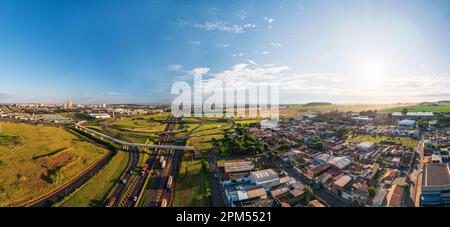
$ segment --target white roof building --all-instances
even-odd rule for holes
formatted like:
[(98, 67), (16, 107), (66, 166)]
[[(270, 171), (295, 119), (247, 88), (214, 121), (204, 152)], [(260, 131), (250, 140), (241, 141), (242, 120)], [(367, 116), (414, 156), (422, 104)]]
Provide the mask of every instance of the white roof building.
[(414, 120), (404, 119), (405, 120), (401, 120), (399, 123), (399, 126), (405, 126), (410, 127), (415, 125), (415, 121)]
[(375, 144), (372, 142), (364, 141), (366, 142), (362, 142), (358, 144), (357, 143), (357, 148), (360, 150), (364, 151), (368, 151), (372, 149), (373, 148)]
[(265, 188), (269, 188), (273, 186), (277, 185), (280, 183), (280, 179), (277, 173), (272, 169), (264, 169), (266, 170), (255, 171), (250, 173), (250, 180), (253, 184), (254, 183), (259, 186), (264, 186)]
[(343, 169), (347, 168), (349, 166), (353, 163), (353, 158), (345, 156), (341, 157), (335, 157), (327, 162), (332, 165), (333, 165), (342, 170)]

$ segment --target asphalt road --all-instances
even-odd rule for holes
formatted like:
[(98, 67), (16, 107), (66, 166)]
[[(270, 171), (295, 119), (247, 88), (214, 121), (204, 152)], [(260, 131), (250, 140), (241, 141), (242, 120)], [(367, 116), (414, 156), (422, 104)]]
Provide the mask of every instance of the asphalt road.
[(213, 148), (208, 154), (208, 161), (209, 169), (208, 171), (211, 189), (211, 205), (214, 207), (225, 207), (226, 205), (224, 201), (223, 192), (223, 188), (219, 179), (220, 178), (217, 166), (217, 153), (218, 153), (216, 148)]
[(111, 141), (115, 143), (119, 144), (123, 146), (133, 147), (137, 148), (138, 147), (144, 147), (152, 149), (169, 149), (180, 150), (193, 151), (194, 149), (195, 148), (186, 146), (166, 145), (154, 145), (135, 143), (123, 141), (113, 137), (85, 127), (82, 125), (83, 121), (76, 124), (76, 127), (80, 128), (85, 131), (89, 133), (91, 133), (103, 138)]

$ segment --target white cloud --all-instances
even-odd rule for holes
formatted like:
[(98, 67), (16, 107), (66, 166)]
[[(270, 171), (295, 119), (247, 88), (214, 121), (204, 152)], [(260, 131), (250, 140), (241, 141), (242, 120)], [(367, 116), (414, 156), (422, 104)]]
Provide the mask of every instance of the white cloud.
[[(228, 87), (232, 87), (238, 89), (246, 88), (250, 82), (251, 83), (266, 82), (264, 83), (276, 82), (281, 75), (279, 74), (290, 69), (288, 66), (270, 66), (272, 67), (259, 66), (254, 63), (248, 64), (238, 64), (229, 69), (219, 73), (213, 74), (211, 79), (205, 80), (204, 84), (206, 88), (213, 90), (219, 90), (223, 88), (223, 83), (226, 83)], [(253, 62), (250, 59), (249, 62)]]
[(259, 65), (257, 63), (252, 60), (248, 59), (250, 60), (246, 60), (251, 64), (256, 65)]
[[(262, 82), (272, 84), (278, 84), (280, 87), (280, 103), (303, 103), (316, 100), (343, 103), (384, 103), (407, 102), (434, 101), (441, 99), (449, 99), (450, 95), (448, 88), (450, 85), (450, 78), (446, 76), (401, 75), (386, 77), (378, 87), (373, 87), (364, 80), (359, 80), (352, 75), (346, 75), (334, 73), (311, 73), (307, 74), (293, 73), (288, 65), (277, 66), (270, 64), (257, 65), (253, 60), (247, 60), (248, 64), (244, 63), (235, 65), (231, 68), (218, 73), (209, 73), (210, 79), (204, 80), (205, 88), (213, 90), (222, 90), (224, 82), (228, 87), (232, 87), (236, 89), (244, 89), (251, 83), (257, 83)], [(205, 72), (209, 72), (208, 68)]]
[(282, 44), (280, 43), (271, 43), (269, 44), (271, 47), (278, 48), (282, 47)]
[(243, 20), (246, 18), (246, 12), (243, 10), (242, 10), (238, 12), (236, 16), (240, 19)]
[(212, 31), (218, 31), (236, 33), (242, 33), (248, 30), (256, 28), (256, 24), (247, 23), (243, 25), (233, 24), (228, 24), (230, 23), (224, 21), (220, 21), (212, 22), (208, 21), (201, 23), (196, 23), (188, 21), (183, 20), (179, 20), (178, 25), (182, 27), (191, 27), (203, 30)]
[(237, 54), (232, 54), (233, 57), (241, 57), (247, 55), (244, 53), (235, 53)]
[(231, 44), (227, 44), (217, 43), (216, 46), (223, 48), (229, 47), (230, 45)]
[(195, 41), (189, 41), (189, 44), (194, 45), (199, 45), (203, 42), (201, 41), (197, 41), (193, 40)]
[(167, 66), (167, 70), (170, 71), (179, 71), (182, 67), (183, 66), (178, 64), (175, 64)]
[(270, 24), (274, 22), (276, 20), (274, 18), (268, 17), (264, 17), (264, 20), (268, 23)]
[(196, 67), (198, 68), (193, 68), (195, 69), (191, 70), (190, 74), (191, 72), (191, 75), (203, 75), (209, 72), (210, 70), (210, 68), (204, 67)]

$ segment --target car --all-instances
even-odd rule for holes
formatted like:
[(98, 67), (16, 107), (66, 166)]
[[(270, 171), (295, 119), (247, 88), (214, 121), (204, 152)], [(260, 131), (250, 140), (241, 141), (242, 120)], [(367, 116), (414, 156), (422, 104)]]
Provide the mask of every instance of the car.
[(132, 171), (131, 169), (129, 172), (130, 175), (134, 173), (133, 169)]
[(135, 195), (132, 200), (134, 201), (132, 202), (136, 202), (138, 199), (137, 195), (136, 197)]
[(128, 179), (122, 179), (122, 183), (125, 184), (126, 184), (127, 180)]

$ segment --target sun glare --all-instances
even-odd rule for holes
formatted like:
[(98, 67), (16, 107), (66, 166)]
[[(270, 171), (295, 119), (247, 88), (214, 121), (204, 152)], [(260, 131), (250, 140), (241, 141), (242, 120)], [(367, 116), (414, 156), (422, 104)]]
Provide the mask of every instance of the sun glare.
[(365, 61), (361, 66), (360, 75), (364, 81), (365, 82), (366, 82), (368, 86), (373, 87), (379, 86), (384, 81), (386, 72), (385, 69), (384, 65), (379, 61)]

